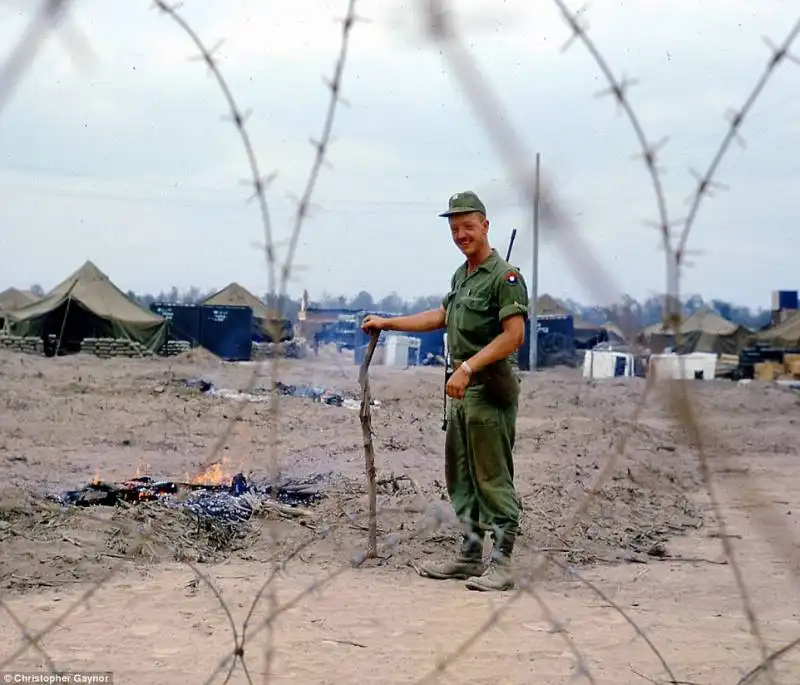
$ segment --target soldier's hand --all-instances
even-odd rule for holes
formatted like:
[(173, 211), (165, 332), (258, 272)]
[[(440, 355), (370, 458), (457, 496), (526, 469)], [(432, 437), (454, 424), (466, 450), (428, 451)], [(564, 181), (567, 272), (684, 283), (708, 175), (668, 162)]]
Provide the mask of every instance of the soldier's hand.
[(451, 376), (446, 385), (446, 393), (449, 397), (457, 399), (462, 399), (465, 395), (470, 382), (470, 375), (460, 366)]
[(367, 315), (362, 322), (361, 329), (368, 333), (379, 332), (385, 329), (386, 323), (386, 319), (376, 315)]

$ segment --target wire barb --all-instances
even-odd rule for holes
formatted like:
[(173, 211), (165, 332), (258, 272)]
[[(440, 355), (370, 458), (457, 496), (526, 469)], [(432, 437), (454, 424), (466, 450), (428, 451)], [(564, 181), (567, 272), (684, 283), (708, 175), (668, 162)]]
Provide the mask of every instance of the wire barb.
[(727, 131), (706, 172), (701, 175), (689, 211), (674, 252), (676, 263), (679, 263), (685, 251), (690, 234), (703, 200), (732, 141), (738, 138), (743, 123), (779, 65), (788, 60), (798, 63), (789, 51), (800, 33), (800, 19), (799, 17), (781, 44), (777, 46), (768, 38), (762, 39), (771, 50), (771, 54), (761, 74), (741, 108), (731, 111), (735, 114), (730, 118)]
[[(658, 157), (669, 137), (650, 144), (631, 105), (630, 88), (639, 81), (623, 76), (617, 80), (590, 37), (582, 9), (574, 13), (567, 12), (563, 3), (555, 0), (573, 32), (567, 46), (580, 41), (592, 55), (608, 81), (608, 87), (594, 97), (612, 96), (617, 110), (629, 119), (642, 151), (634, 156), (643, 161), (650, 175), (659, 207), (659, 217), (642, 223), (659, 231), (668, 261), (668, 302), (665, 320), (674, 330), (680, 325), (678, 288), (681, 272), (694, 265), (686, 257), (703, 254), (701, 250), (687, 248), (687, 237), (703, 197), (730, 188), (715, 180), (720, 161), (733, 140), (746, 147), (740, 133), (746, 117), (778, 64), (800, 61), (788, 52), (800, 29), (800, 21), (780, 47), (765, 39), (772, 52), (761, 78), (742, 108), (727, 112), (728, 130), (719, 151), (705, 174), (690, 168), (697, 187), (690, 199), (693, 208), (684, 219), (669, 219), (663, 195)], [(282, 313), (286, 288), (305, 267), (294, 260), (302, 228), (315, 209), (314, 191), (322, 166), (332, 167), (328, 154), (335, 140), (332, 130), (336, 108), (346, 103), (340, 94), (351, 28), (360, 18), (355, 15), (355, 0), (350, 0), (346, 17), (335, 20), (342, 26), (342, 44), (332, 78), (323, 80), (330, 97), (321, 135), (309, 139), (315, 151), (307, 182), (297, 201), (290, 235), (284, 240), (274, 240), (266, 204), (266, 192), (278, 173), (261, 174), (246, 127), (253, 110), (240, 110), (219, 68), (218, 52), (223, 40), (207, 49), (178, 11), (184, 4), (155, 0), (153, 8), (170, 16), (183, 29), (201, 52), (190, 59), (204, 63), (218, 82), (230, 110), (222, 118), (231, 121), (243, 143), (252, 177), (239, 182), (253, 192), (246, 201), (258, 200), (266, 239), (257, 247), (264, 251), (270, 272), (269, 302), (278, 302), (277, 312)], [(305, 599), (318, 593), (347, 570), (362, 566), (368, 557), (362, 550), (285, 602), (279, 603), (273, 585), (288, 563), (317, 541), (330, 537), (339, 525), (315, 521), (308, 539), (267, 559), (270, 569), (239, 630), (216, 582), (193, 564), (186, 562), (195, 572), (194, 583), (203, 582), (223, 610), (232, 635), (232, 647), (206, 682), (215, 682), (218, 674), (225, 674), (224, 683), (229, 682), (237, 665), (241, 665), (247, 682), (254, 682), (244, 655), (251, 656), (250, 643), (260, 632), (266, 632), (265, 677), (268, 681), (274, 659), (273, 632), (276, 620)], [(569, 618), (557, 617), (536, 586), (547, 563), (560, 567), (568, 578), (579, 581), (623, 617), (658, 659), (671, 683), (681, 684), (647, 634), (617, 604), (570, 565), (562, 564), (550, 550), (537, 556), (537, 564), (520, 575), (515, 591), (497, 607), (469, 638), (438, 662), (424, 682), (435, 679), (491, 629), (500, 625), (501, 617), (523, 596), (533, 597), (540, 609), (549, 632), (564, 641), (575, 662), (572, 676), (595, 682), (587, 660), (581, 654), (569, 629)], [(685, 383), (678, 383), (670, 405), (677, 423), (684, 428), (688, 441), (697, 452), (701, 470), (721, 532), (721, 538), (743, 598), (744, 611), (762, 650), (762, 661), (740, 679), (740, 685), (752, 683), (800, 643), (799, 638), (768, 654), (765, 650), (753, 609), (732, 550), (711, 478), (707, 455), (709, 440)], [(586, 514), (592, 500), (613, 473), (626, 448), (653, 387), (653, 377), (648, 377), (645, 392), (630, 422), (630, 431), (622, 432), (594, 482), (586, 488), (586, 495), (566, 520), (560, 534), (567, 537)], [(25, 643), (0, 665), (0, 670), (27, 651), (37, 651), (52, 672), (57, 668), (43, 646), (43, 640), (77, 610), (121, 568), (117, 564), (64, 613), (39, 631), (29, 632), (1, 598), (0, 605), (18, 628)], [(427, 0), (430, 35), (446, 41), (456, 38), (452, 13), (447, 11), (442, 0)], [(531, 185), (528, 166), (518, 156), (505, 159), (526, 194)], [(7, 67), (0, 71), (0, 107), (20, 73), (18, 61), (16, 75)], [(419, 522), (413, 532), (393, 534), (387, 538), (386, 548), (391, 550), (407, 539), (424, 531)], [(495, 141), (500, 149), (519, 140), (501, 122)], [(455, 53), (462, 69), (458, 76), (468, 79), (479, 75), (463, 53)], [(65, 8), (69, 0), (45, 0), (42, 12), (56, 14)], [(136, 536), (129, 555), (138, 554), (149, 536), (130, 525)], [(447, 520), (442, 509), (435, 508), (427, 512), (433, 530)], [(288, 250), (276, 286), (277, 250)], [(237, 411), (226, 432), (215, 445), (215, 454), (226, 441), (241, 409)], [(254, 618), (256, 609), (265, 597), (270, 605), (266, 617)], [(482, 105), (485, 117), (498, 114), (488, 97)], [(117, 520), (109, 524), (114, 531), (129, 524)], [(546, 205), (555, 217), (558, 213), (554, 200)], [(479, 80), (472, 94), (485, 95)], [(275, 404), (271, 405), (270, 421), (276, 421)], [(277, 440), (277, 425), (266, 427)], [(683, 227), (674, 250), (675, 230)], [(351, 516), (342, 525), (352, 525), (357, 517)]]
[(340, 51), (335, 64), (333, 75), (326, 84), (330, 94), (321, 134), (316, 140), (312, 138), (311, 143), (315, 150), (315, 156), (294, 218), (290, 243), (280, 277), (280, 295), (284, 295), (291, 273), (291, 266), (295, 256), (301, 232), (307, 216), (311, 198), (315, 190), (321, 169), (326, 161), (327, 153), (332, 141), (332, 131), (338, 106), (341, 100), (340, 96), (352, 29), (358, 19), (356, 12), (356, 0), (348, 0), (347, 12), (344, 19), (340, 19), (341, 29)]

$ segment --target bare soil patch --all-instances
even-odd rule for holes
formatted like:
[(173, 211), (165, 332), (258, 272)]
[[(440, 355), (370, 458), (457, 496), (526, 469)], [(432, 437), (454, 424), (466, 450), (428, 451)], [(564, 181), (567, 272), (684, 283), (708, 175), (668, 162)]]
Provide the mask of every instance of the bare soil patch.
[[(303, 397), (281, 396), (278, 445), (270, 439), (267, 401), (241, 402), (199, 391), (189, 381), (203, 377), (219, 389), (235, 391), (254, 386), (258, 396), (270, 388), (269, 366), (224, 363), (202, 355), (166, 360), (100, 360), (82, 355), (54, 360), (0, 352), (0, 589), (4, 598), (30, 615), (99, 581), (108, 583), (98, 594), (108, 608), (129, 592), (174, 607), (184, 601), (183, 577), (194, 573), (180, 562), (190, 562), (247, 605), (275, 559), (295, 570), (278, 583), (282, 596), (301, 591), (303, 578), (320, 577), (358, 558), (366, 543), (366, 500), (360, 427), (354, 405), (334, 406)], [(714, 596), (730, 581), (696, 462), (683, 431), (676, 427), (659, 396), (651, 399), (631, 433), (631, 421), (645, 386), (639, 380), (584, 382), (574, 370), (552, 370), (524, 378), (516, 449), (517, 481), (525, 506), (519, 564), (530, 564), (542, 550), (554, 550), (561, 566), (551, 567), (547, 581), (563, 611), (578, 611), (589, 630), (591, 594), (563, 569), (570, 566), (599, 582), (610, 579), (632, 603), (652, 602), (674, 640), (680, 632), (680, 611), (697, 612), (703, 589)], [(397, 650), (409, 649), (408, 658), (432, 657), (424, 641), (450, 619), (475, 627), (485, 599), (417, 578), (408, 562), (451, 552), (456, 536), (443, 486), (441, 412), (442, 369), (426, 368), (398, 371), (378, 367), (372, 370), (373, 414), (379, 483), (379, 559), (335, 579), (335, 592), (286, 617), (291, 628), (281, 640), (295, 648), (306, 639), (297, 621), (324, 604), (326, 621), (343, 612), (335, 622), (368, 621), (367, 595), (398, 615)], [(784, 540), (798, 529), (800, 405), (795, 394), (768, 386), (694, 382), (693, 397), (711, 442), (711, 462), (731, 506), (742, 503), (742, 483), (759, 477), (759, 496), (780, 513), (780, 525), (739, 514), (741, 544), (763, 551), (748, 560), (774, 621), (788, 620), (795, 613), (769, 593), (791, 570), (790, 560), (779, 561), (783, 543), (767, 544), (764, 536)], [(214, 457), (230, 475), (241, 470), (253, 478), (268, 477), (274, 447), (281, 478), (316, 478), (325, 497), (300, 515), (268, 509), (237, 525), (205, 520), (155, 503), (85, 508), (59, 508), (45, 494), (80, 487), (94, 478), (118, 482), (140, 473), (177, 480), (194, 477)], [(324, 351), (319, 358), (281, 361), (278, 377), (282, 383), (323, 387), (357, 398), (357, 368), (349, 358)], [(302, 665), (292, 656), (282, 657), (284, 678), (300, 673), (306, 682), (352, 682), (359, 659), (342, 667), (334, 653), (341, 647), (324, 649)], [(613, 475), (595, 496), (584, 520), (571, 532), (564, 525), (624, 433), (631, 434)], [(387, 644), (376, 648), (386, 660), (374, 682), (414, 682), (423, 665), (392, 675)], [(460, 682), (483, 682), (504, 648), (496, 635), (483, 674)], [(736, 590), (726, 585), (721, 602), (737, 626)], [(0, 636), (16, 644), (16, 627), (0, 618)], [(645, 682), (630, 672), (603, 682)], [(122, 651), (111, 666), (135, 670)], [(545, 659), (551, 665), (564, 660), (563, 645)], [(531, 682), (511, 668), (506, 683)], [(515, 630), (534, 637), (520, 613)], [(55, 650), (70, 660), (66, 636)], [(192, 617), (209, 609), (190, 601)], [(555, 665), (550, 683), (566, 676)], [(104, 640), (102, 624), (93, 639)], [(202, 636), (186, 645), (205, 644)], [(432, 611), (428, 627), (421, 617)], [(511, 660), (522, 657), (510, 647)]]

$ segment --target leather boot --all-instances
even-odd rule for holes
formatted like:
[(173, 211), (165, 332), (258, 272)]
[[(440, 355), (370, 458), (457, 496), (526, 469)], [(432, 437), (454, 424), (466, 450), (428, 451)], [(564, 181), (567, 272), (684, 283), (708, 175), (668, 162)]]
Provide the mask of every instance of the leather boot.
[(454, 579), (464, 580), (483, 574), (486, 569), (482, 559), (483, 543), (481, 534), (465, 534), (454, 558), (448, 561), (436, 563), (436, 562), (423, 563), (415, 565), (417, 572), (424, 577), (441, 580)]
[(505, 591), (515, 589), (515, 580), (511, 563), (511, 558), (515, 541), (515, 536), (505, 532), (502, 536), (495, 536), (493, 551), (488, 568), (485, 573), (469, 578), (466, 584), (467, 589), (477, 591)]

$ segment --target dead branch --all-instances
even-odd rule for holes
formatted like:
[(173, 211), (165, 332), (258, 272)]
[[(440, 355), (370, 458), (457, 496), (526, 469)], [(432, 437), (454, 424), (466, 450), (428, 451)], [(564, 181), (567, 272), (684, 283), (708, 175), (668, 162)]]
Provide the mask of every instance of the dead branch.
[(400, 485), (398, 484), (402, 481), (408, 482), (411, 486), (415, 493), (420, 493), (422, 490), (419, 484), (411, 477), (405, 474), (401, 474), (396, 476), (393, 473), (390, 477), (379, 479), (376, 482), (377, 486), (385, 487), (386, 486), (392, 486), (393, 491), (396, 492), (400, 490)]
[(380, 331), (373, 331), (362, 362), (359, 373), (359, 382), (362, 392), (361, 406), (359, 415), (362, 429), (369, 503), (369, 523), (367, 557), (374, 559), (377, 555), (377, 489), (375, 465), (375, 454), (372, 436), (371, 413), (370, 409), (371, 397), (368, 372), (380, 334)]
[(309, 510), (282, 504), (276, 501), (264, 501), (259, 504), (259, 507), (264, 511), (270, 511), (276, 513), (285, 518), (310, 518), (314, 516)]

